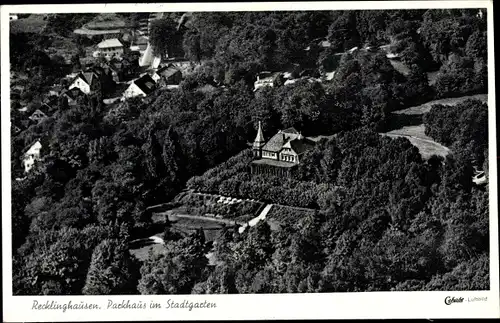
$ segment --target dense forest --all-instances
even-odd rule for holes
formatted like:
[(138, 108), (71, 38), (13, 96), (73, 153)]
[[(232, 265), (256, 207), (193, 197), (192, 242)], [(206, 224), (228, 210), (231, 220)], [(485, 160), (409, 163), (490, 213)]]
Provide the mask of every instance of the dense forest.
[[(486, 92), (486, 19), (478, 16), (476, 10), (395, 10), (389, 11), (279, 12), (237, 12), (193, 13), (183, 28), (174, 28), (171, 22), (159, 22), (150, 42), (160, 45), (174, 38), (187, 59), (199, 64), (194, 73), (186, 76), (177, 90), (159, 89), (144, 99), (131, 99), (112, 107), (102, 104), (102, 90), (73, 106), (59, 99), (51, 116), (19, 133), (11, 132), (13, 289), (19, 295), (325, 292), (392, 290), (476, 290), (489, 288), (488, 190), (472, 185), (473, 164), (481, 163), (487, 170), (487, 106), (472, 100), (454, 108), (434, 107), (425, 119), (426, 134), (453, 149), (446, 159), (435, 157), (425, 161), (407, 139), (390, 139), (376, 134), (388, 127), (390, 112), (437, 98)], [(204, 191), (222, 193), (230, 191), (246, 198), (261, 198), (266, 201), (314, 208), (316, 212), (274, 232), (263, 222), (240, 235), (226, 227), (213, 244), (218, 263), (214, 266), (208, 264), (204, 234), (199, 230), (185, 237), (172, 234), (162, 255), (153, 255), (142, 264), (129, 253), (128, 241), (149, 235), (155, 229), (145, 207), (169, 201), (187, 186)], [(249, 177), (245, 167), (247, 143), (253, 139), (258, 120), (267, 136), (292, 125), (312, 135), (336, 135), (308, 152), (293, 179)], [(47, 43), (31, 34), (16, 34), (10, 50), (13, 71), (26, 71), (34, 84), (25, 95), (34, 97), (65, 72), (53, 68), (55, 58), (43, 53)], [(292, 85), (263, 88), (254, 93), (253, 84), (257, 71), (287, 69), (293, 63), (320, 71), (335, 69), (334, 79), (323, 83), (301, 80)], [(390, 44), (410, 68), (408, 76), (397, 72), (382, 52), (355, 51), (332, 57), (351, 48)], [(23, 174), (22, 154), (36, 139), (42, 141), (42, 158), (28, 174)], [(321, 49), (315, 40), (326, 38), (333, 46)], [(437, 71), (436, 83), (430, 86), (426, 72)], [(65, 22), (56, 16), (49, 21), (55, 29)], [(10, 119), (20, 117), (14, 107)], [(157, 52), (171, 49), (156, 45)], [(79, 24), (90, 18), (74, 18)]]

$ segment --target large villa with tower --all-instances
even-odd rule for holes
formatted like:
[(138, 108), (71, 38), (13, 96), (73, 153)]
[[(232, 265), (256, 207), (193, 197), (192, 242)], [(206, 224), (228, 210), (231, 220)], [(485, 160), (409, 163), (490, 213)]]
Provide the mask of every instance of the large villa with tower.
[(315, 141), (303, 135), (293, 127), (279, 131), (267, 141), (265, 140), (260, 121), (259, 123), (256, 137), (252, 146), (253, 153), (255, 158), (251, 164), (251, 170), (252, 174), (260, 174), (289, 175), (292, 168), (300, 163), (304, 153), (314, 147)]

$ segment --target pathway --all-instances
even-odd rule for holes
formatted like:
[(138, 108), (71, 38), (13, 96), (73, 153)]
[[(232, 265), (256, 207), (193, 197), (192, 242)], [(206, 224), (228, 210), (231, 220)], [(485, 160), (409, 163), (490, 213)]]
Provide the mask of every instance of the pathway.
[(251, 227), (255, 226), (259, 221), (264, 220), (271, 209), (273, 205), (274, 204), (267, 204), (258, 216), (251, 220), (246, 224), (242, 225), (239, 229), (239, 234), (243, 233), (246, 228), (246, 227), (250, 226)]

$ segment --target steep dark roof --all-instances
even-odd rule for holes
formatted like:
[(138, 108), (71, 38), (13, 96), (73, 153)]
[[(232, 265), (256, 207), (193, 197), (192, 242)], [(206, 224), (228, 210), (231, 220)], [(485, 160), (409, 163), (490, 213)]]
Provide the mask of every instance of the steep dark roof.
[(268, 151), (275, 152), (279, 152), (282, 148), (282, 147), (286, 142), (286, 136), (283, 132), (279, 132), (270, 138), (268, 142), (264, 145), (262, 149)]
[(175, 67), (171, 65), (169, 67), (168, 65), (166, 66), (161, 68), (156, 71), (157, 74), (159, 75), (167, 78), (177, 73), (181, 73), (180, 70)]
[(263, 150), (277, 153), (281, 151), (284, 145), (288, 146), (299, 155), (306, 151), (310, 149), (314, 146), (315, 142), (310, 139), (303, 137), (295, 128), (291, 127), (290, 128), (280, 131), (276, 134), (263, 146)]
[(85, 72), (83, 73), (82, 74), (84, 79), (87, 83), (87, 84), (91, 85), (93, 81), (95, 76), (96, 76), (95, 73), (91, 72)]
[(86, 94), (79, 89), (80, 88), (75, 87), (73, 89), (67, 90), (60, 94), (65, 95), (70, 99), (75, 100), (79, 97), (84, 95)]
[(153, 80), (149, 74), (145, 74), (145, 75), (138, 79), (133, 82), (146, 94), (146, 95), (150, 93), (154, 90), (155, 84), (154, 80)]
[(302, 138), (304, 139), (298, 139), (292, 140), (290, 141), (290, 145), (292, 150), (299, 155), (310, 149), (314, 147), (314, 142), (306, 138)]
[(80, 78), (86, 82), (87, 84), (91, 85), (94, 79), (94, 77), (97, 77), (96, 73), (91, 71), (86, 71), (88, 72), (80, 72), (75, 76), (71, 82), (72, 84), (76, 79)]

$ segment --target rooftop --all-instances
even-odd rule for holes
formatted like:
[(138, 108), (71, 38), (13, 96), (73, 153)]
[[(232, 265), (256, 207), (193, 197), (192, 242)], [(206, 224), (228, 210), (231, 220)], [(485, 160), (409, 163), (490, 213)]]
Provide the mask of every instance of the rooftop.
[(121, 47), (123, 46), (121, 42), (116, 38), (111, 38), (113, 39), (108, 39), (104, 40), (97, 45), (99, 49), (100, 48), (108, 48)]
[(154, 80), (147, 74), (145, 75), (134, 81), (134, 82), (146, 95), (152, 92), (154, 89), (156, 82), (155, 84)]
[(297, 138), (299, 134), (299, 132), (294, 128), (292, 127), (285, 130), (279, 132), (269, 139), (269, 141), (264, 145), (262, 149), (267, 151), (278, 152), (281, 150), (283, 146), (288, 140), (292, 140)]
[(181, 72), (176, 67), (172, 66), (167, 66), (161, 68), (156, 71), (156, 74), (160, 75), (167, 78), (173, 75), (178, 72)]

